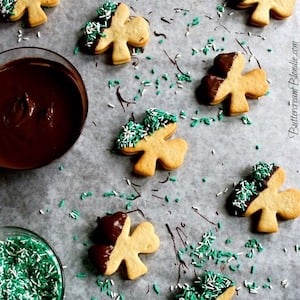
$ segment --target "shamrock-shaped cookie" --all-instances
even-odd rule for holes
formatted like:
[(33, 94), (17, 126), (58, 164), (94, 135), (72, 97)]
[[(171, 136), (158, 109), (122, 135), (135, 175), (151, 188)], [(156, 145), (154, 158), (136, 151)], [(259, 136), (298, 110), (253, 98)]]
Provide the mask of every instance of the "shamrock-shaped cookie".
[(122, 212), (118, 212), (112, 215), (108, 215), (97, 220), (98, 224), (93, 236), (96, 244), (91, 247), (88, 252), (90, 258), (101, 274), (107, 275), (111, 275), (116, 272), (123, 261), (125, 261), (127, 271), (127, 275), (129, 279), (133, 280), (145, 274), (149, 270), (139, 257), (139, 253), (154, 253), (159, 247), (159, 239), (152, 224), (146, 221), (139, 224), (130, 235), (131, 220), (129, 216)]
[(22, 18), (26, 12), (28, 15), (28, 24), (31, 28), (42, 24), (47, 21), (47, 16), (42, 8), (43, 7), (52, 7), (56, 6), (59, 2), (59, 0), (0, 0), (0, 20), (5, 20), (16, 21)]
[(283, 169), (273, 164), (274, 163), (269, 164), (265, 162), (260, 162), (254, 166), (251, 174), (239, 182), (235, 187), (228, 200), (227, 206), (231, 214), (238, 216), (249, 216), (261, 210), (261, 213), (257, 228), (258, 232), (263, 232), (270, 233), (278, 231), (277, 215), (284, 219), (293, 219), (300, 216), (300, 190), (294, 189), (289, 189), (282, 191), (279, 190), (285, 180), (285, 173)]
[(256, 26), (265, 26), (269, 24), (270, 20), (270, 15), (277, 19), (283, 19), (288, 17), (292, 15), (296, 0), (238, 0), (236, 6), (239, 8), (245, 8), (254, 7), (254, 11), (249, 19), (249, 23)]
[(232, 52), (234, 53), (220, 54), (214, 59), (214, 65), (210, 73), (202, 79), (199, 91), (200, 101), (214, 105), (216, 105), (228, 99), (229, 101), (228, 115), (234, 115), (241, 114), (249, 111), (249, 106), (246, 98), (256, 99), (266, 94), (268, 87), (267, 79), (264, 70), (258, 68), (250, 71), (245, 74), (242, 73), (245, 66), (245, 60), (243, 55), (239, 52)]
[(150, 176), (154, 175), (157, 161), (159, 161), (163, 168), (169, 170), (173, 170), (181, 166), (184, 160), (184, 157), (188, 147), (185, 140), (178, 138), (170, 140), (169, 139), (174, 133), (177, 127), (176, 123), (177, 119), (175, 115), (165, 112), (156, 108), (152, 108), (147, 110), (146, 111), (146, 115), (142, 122), (138, 123), (131, 121), (124, 125), (116, 141), (116, 146), (124, 155), (132, 155), (141, 153), (141, 156), (135, 165), (133, 171), (137, 174), (144, 176)]
[(180, 293), (175, 296), (175, 299), (195, 299), (225, 300), (230, 300), (234, 295), (236, 290), (233, 281), (225, 275), (211, 271), (207, 271), (200, 276), (199, 275), (192, 286), (185, 284), (182, 286)]
[(125, 63), (131, 60), (129, 45), (133, 47), (144, 47), (147, 43), (149, 39), (149, 23), (141, 16), (130, 17), (129, 9), (128, 6), (123, 3), (107, 2), (102, 7), (97, 10), (98, 15), (93, 21), (87, 22), (83, 30), (83, 35), (80, 43), (80, 47), (87, 52), (94, 54), (100, 54), (112, 47), (112, 60), (113, 64), (120, 64)]

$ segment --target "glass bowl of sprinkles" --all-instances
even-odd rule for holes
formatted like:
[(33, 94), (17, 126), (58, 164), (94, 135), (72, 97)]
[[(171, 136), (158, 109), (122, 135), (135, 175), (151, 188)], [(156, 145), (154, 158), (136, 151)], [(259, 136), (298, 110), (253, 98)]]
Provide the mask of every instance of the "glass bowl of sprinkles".
[(62, 264), (51, 246), (41, 237), (29, 230), (20, 227), (4, 226), (0, 227), (0, 299), (21, 300), (27, 300), (31, 299), (38, 300), (62, 300), (64, 297), (64, 280)]

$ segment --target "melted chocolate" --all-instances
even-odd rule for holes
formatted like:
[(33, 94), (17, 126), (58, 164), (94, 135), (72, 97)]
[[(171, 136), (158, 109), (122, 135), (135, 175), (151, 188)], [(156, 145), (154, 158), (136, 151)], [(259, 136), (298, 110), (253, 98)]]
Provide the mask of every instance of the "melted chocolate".
[(224, 54), (220, 54), (215, 58), (214, 63), (214, 67), (216, 68), (216, 72), (218, 75), (219, 76), (225, 78), (227, 77), (227, 74), (230, 70), (232, 66), (234, 61), (238, 55), (238, 53), (234, 52), (230, 53)]
[(117, 239), (121, 233), (127, 216), (125, 213), (121, 212), (117, 212), (112, 215), (108, 215), (101, 218), (98, 218), (97, 221), (98, 225), (96, 229), (93, 233), (93, 239), (95, 243), (100, 244), (106, 244), (115, 245)]
[[(248, 175), (244, 180), (242, 180), (237, 184), (235, 186), (233, 190), (227, 199), (226, 203), (226, 207), (229, 213), (234, 216), (243, 216), (245, 213), (250, 204), (257, 198), (262, 191), (268, 187), (268, 182), (274, 173), (278, 168), (278, 166), (274, 166), (274, 167), (270, 175), (266, 178), (265, 179), (258, 182), (258, 181), (254, 179), (252, 174)], [(238, 192), (241, 188), (241, 182), (245, 180), (249, 182), (254, 182), (256, 186), (258, 193), (258, 195), (253, 195), (245, 202), (246, 206), (246, 210), (243, 209), (233, 204), (236, 198), (237, 190)]]
[(100, 274), (104, 274), (106, 272), (107, 266), (109, 259), (114, 247), (110, 245), (93, 245), (88, 251), (88, 255), (90, 259), (100, 273)]
[(96, 267), (101, 274), (105, 273), (110, 256), (114, 248), (115, 244), (123, 229), (124, 224), (128, 214), (121, 212), (117, 212), (112, 215), (108, 215), (97, 219), (98, 226), (93, 233), (93, 240), (96, 244), (91, 247), (88, 252), (89, 257)]
[(5, 168), (18, 169), (28, 169), (42, 166), (61, 156), (72, 146), (80, 134), (87, 112), (87, 99), (83, 84), (78, 73), (72, 72), (61, 64), (41, 58), (25, 58), (12, 61), (0, 67), (0, 80), (1, 84), (0, 95), (0, 166)]

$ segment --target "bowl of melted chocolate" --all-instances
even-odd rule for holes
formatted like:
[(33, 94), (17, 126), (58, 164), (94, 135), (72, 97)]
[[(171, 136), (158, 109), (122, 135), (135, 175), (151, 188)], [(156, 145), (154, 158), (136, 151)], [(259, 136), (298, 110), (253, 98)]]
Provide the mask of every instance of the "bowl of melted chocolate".
[(88, 100), (84, 83), (78, 71), (69, 61), (60, 55), (50, 50), (33, 47), (22, 47), (0, 52), (0, 80), (1, 84), (0, 93), (0, 168), (20, 170), (37, 168), (45, 165), (60, 157), (69, 150), (80, 136), (88, 112)]

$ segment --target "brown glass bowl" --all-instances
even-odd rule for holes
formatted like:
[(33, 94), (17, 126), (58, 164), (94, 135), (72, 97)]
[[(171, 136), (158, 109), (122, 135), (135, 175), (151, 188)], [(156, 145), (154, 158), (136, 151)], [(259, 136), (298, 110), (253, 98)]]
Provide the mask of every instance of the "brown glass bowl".
[(78, 71), (66, 58), (50, 50), (33, 47), (22, 47), (0, 52), (0, 80), (1, 84), (0, 95), (0, 167), (8, 169), (30, 169), (40, 167), (49, 163), (65, 154), (73, 145), (80, 135), (87, 116), (88, 108), (88, 98), (84, 83)]

